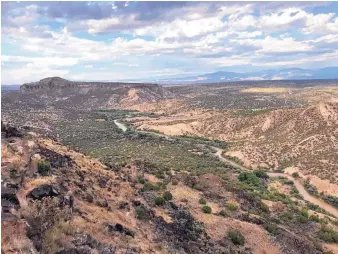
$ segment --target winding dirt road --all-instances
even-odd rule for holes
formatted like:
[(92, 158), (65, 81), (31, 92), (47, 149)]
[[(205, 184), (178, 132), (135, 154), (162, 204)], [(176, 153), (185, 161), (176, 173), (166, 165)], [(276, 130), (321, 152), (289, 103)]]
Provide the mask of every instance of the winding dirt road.
[[(294, 182), (294, 185), (305, 200), (314, 204), (317, 205), (331, 214), (338, 218), (338, 209), (322, 200), (314, 196), (310, 195), (304, 187), (302, 182), (298, 179), (295, 178), (288, 174), (284, 173), (279, 173), (267, 172), (267, 174), (271, 177), (285, 177)], [(246, 168), (239, 164), (235, 162), (225, 158), (222, 155), (223, 151), (221, 148), (213, 147), (212, 148), (217, 151), (216, 152), (215, 154), (220, 160), (225, 162), (244, 171), (250, 171), (250, 169)]]
[[(285, 177), (293, 181), (295, 186), (304, 199), (305, 200), (319, 206), (321, 208), (338, 218), (338, 209), (331, 205), (316, 197), (309, 194), (304, 187), (302, 182), (298, 179), (296, 179), (290, 175), (285, 173), (278, 173), (268, 172), (267, 174), (271, 177)], [(223, 150), (223, 149), (216, 147), (211, 146), (211, 148), (215, 150), (216, 151), (215, 156), (216, 156), (222, 161), (233, 166), (242, 170), (243, 171), (251, 171), (251, 170), (241, 165), (222, 156)], [(114, 120), (114, 122), (121, 130), (125, 132), (128, 128), (122, 123), (117, 120)], [(154, 135), (169, 138), (171, 139), (171, 137), (164, 134), (144, 131), (138, 131), (138, 132), (151, 134)]]

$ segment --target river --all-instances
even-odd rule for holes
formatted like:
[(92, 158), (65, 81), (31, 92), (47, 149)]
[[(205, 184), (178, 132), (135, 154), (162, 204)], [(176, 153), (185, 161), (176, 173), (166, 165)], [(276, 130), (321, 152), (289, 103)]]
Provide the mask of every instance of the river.
[[(304, 187), (302, 182), (298, 179), (295, 178), (288, 174), (284, 173), (279, 173), (267, 172), (267, 174), (271, 177), (285, 177), (294, 182), (294, 185), (305, 200), (319, 206), (321, 208), (338, 218), (338, 209), (331, 205), (316, 197), (309, 194)], [(223, 149), (216, 147), (210, 147), (216, 151), (215, 155), (222, 161), (227, 163), (244, 171), (251, 171), (251, 170), (241, 165), (222, 156), (223, 150)], [(128, 129), (125, 125), (117, 120), (114, 120), (114, 122), (118, 128), (119, 128), (124, 132)], [(171, 137), (163, 134), (154, 133), (145, 131), (142, 131), (142, 132), (151, 134), (164, 137), (170, 138)]]
[(117, 120), (114, 120), (114, 122), (118, 128), (120, 128), (123, 132), (127, 131), (128, 127), (127, 129), (127, 126)]

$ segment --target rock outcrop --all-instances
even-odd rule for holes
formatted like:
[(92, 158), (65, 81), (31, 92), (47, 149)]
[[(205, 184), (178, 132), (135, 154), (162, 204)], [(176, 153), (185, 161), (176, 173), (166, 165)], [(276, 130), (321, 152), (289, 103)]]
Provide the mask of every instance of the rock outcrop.
[(55, 197), (59, 195), (60, 193), (57, 187), (52, 185), (47, 184), (43, 184), (38, 187), (33, 189), (29, 194), (28, 197), (32, 198), (33, 199), (41, 199), (45, 197)]

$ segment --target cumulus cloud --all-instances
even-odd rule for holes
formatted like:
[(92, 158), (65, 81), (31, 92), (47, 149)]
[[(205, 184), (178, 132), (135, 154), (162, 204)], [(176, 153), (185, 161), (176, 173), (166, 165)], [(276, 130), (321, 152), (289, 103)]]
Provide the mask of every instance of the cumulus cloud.
[[(337, 64), (338, 30), (338, 17), (331, 3), (289, 2), (169, 2), (75, 2), (2, 2), (3, 74), (5, 78), (25, 81), (31, 77), (31, 82), (43, 73), (47, 76), (57, 74), (75, 78), (128, 78), (128, 70), (132, 69), (134, 74), (154, 76), (161, 75), (182, 75), (188, 71), (178, 71), (190, 66), (203, 73), (205, 69), (240, 66), (274, 67), (287, 65), (294, 66), (307, 66), (313, 63), (327, 65)], [(321, 11), (312, 11), (318, 5), (322, 5)], [(177, 64), (169, 63), (168, 59), (172, 59)], [(156, 68), (153, 62), (157, 57)], [(196, 63), (204, 63), (204, 66)]]

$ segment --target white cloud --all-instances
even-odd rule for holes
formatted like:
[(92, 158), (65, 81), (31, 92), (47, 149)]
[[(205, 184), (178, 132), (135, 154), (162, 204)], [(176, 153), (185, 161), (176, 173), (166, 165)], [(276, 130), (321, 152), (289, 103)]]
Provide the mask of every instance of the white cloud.
[(269, 53), (267, 54), (276, 53), (299, 52), (303, 52), (310, 51), (313, 47), (306, 42), (300, 41), (296, 41), (292, 38), (291, 37), (285, 38), (280, 38), (282, 39), (271, 37), (272, 36), (268, 36), (263, 39), (244, 39), (240, 40), (236, 39), (232, 39), (230, 40), (231, 44), (245, 46), (251, 46), (257, 49), (256, 53)]
[[(209, 68), (249, 65), (263, 67), (288, 66), (302, 66), (320, 63), (337, 64), (338, 22), (337, 13), (310, 13), (304, 9), (304, 5), (296, 3), (288, 5), (297, 7), (285, 8), (285, 4), (269, 4), (269, 8), (256, 9), (263, 6), (259, 3), (221, 3), (216, 7), (206, 2), (194, 5), (189, 5), (159, 14), (160, 18), (156, 17), (154, 22), (144, 13), (127, 12), (131, 7), (126, 8), (117, 8), (117, 4), (107, 5), (113, 9), (113, 16), (102, 18), (78, 19), (67, 20), (67, 18), (55, 19), (64, 23), (64, 29), (60, 31), (46, 25), (42, 12), (37, 11), (38, 4), (24, 6), (21, 16), (11, 12), (7, 19), (7, 25), (3, 26), (2, 33), (5, 43), (16, 50), (17, 56), (13, 55), (13, 50), (4, 53), (2, 60), (7, 66), (3, 71), (7, 76), (17, 74), (16, 69), (24, 72), (15, 79), (25, 80), (31, 75), (31, 81), (39, 76), (36, 70), (41, 69), (44, 74), (51, 72), (48, 76), (60, 74), (74, 75), (71, 67), (83, 68), (84, 74), (76, 74), (76, 77), (90, 78), (90, 72), (93, 76), (92, 79), (96, 79), (99, 72), (106, 78), (135, 76), (139, 69), (149, 68), (148, 74), (143, 71), (140, 75), (160, 75), (183, 74), (178, 71), (184, 64), (178, 63), (176, 67), (153, 70), (150, 63), (153, 56), (157, 56), (165, 62), (167, 55), (186, 64), (196, 64), (197, 60), (209, 65), (205, 66)], [(125, 66), (124, 74), (112, 72), (114, 76), (99, 68), (109, 68), (108, 64)], [(110, 33), (114, 39), (108, 41), (99, 40), (102, 33)], [(90, 32), (87, 38), (80, 38), (70, 31)], [(114, 15), (124, 9), (125, 13)], [(143, 64), (144, 58), (148, 65)], [(129, 68), (134, 73), (128, 73)]]
[(15, 56), (3, 55), (2, 57), (2, 61), (7, 62), (26, 63), (30, 64), (30, 66), (38, 68), (43, 67), (55, 67), (72, 66), (77, 64), (78, 63), (78, 59), (76, 58), (68, 57), (33, 57)]
[(224, 27), (225, 23), (221, 21), (218, 17), (212, 17), (210, 18), (200, 19), (188, 21), (179, 19), (174, 21), (170, 23), (165, 23), (158, 25), (150, 26), (142, 28), (136, 29), (134, 32), (135, 35), (151, 35), (156, 37), (162, 40), (168, 38), (182, 38), (186, 37), (189, 38), (206, 34), (214, 32), (219, 30)]
[(244, 56), (236, 55), (238, 56), (221, 57), (208, 59), (204, 60), (209, 64), (213, 64), (222, 67), (228, 67), (233, 66), (246, 65), (251, 64), (253, 56)]
[(304, 24), (306, 17), (307, 13), (304, 11), (300, 9), (296, 8), (290, 8), (282, 10), (280, 12), (264, 15), (259, 18), (257, 26), (265, 31), (277, 31), (286, 29), (291, 26), (294, 25), (302, 26)]
[(329, 21), (336, 15), (333, 13), (329, 13), (327, 14), (317, 14), (319, 15), (308, 14), (306, 19), (305, 28), (302, 28), (302, 32), (306, 34), (315, 33), (321, 33), (329, 31), (332, 32), (335, 30), (337, 33), (338, 29), (338, 25), (337, 18), (335, 23), (330, 23)]
[(262, 31), (255, 31), (251, 32), (242, 32), (238, 33), (238, 38), (252, 38), (257, 37), (263, 35)]
[(47, 77), (56, 76), (61, 76), (61, 77), (66, 75), (70, 72), (68, 70), (52, 69), (48, 67), (41, 67), (41, 65), (38, 69), (37, 67), (31, 64), (27, 64), (27, 65), (18, 68), (8, 69), (2, 70), (1, 80), (2, 84), (21, 84), (25, 83), (39, 80)]
[(89, 27), (88, 31), (91, 35), (92, 34), (103, 32), (108, 29), (108, 28), (114, 26), (119, 25), (121, 24), (121, 20), (118, 18), (114, 18), (114, 17), (112, 18), (105, 19), (99, 20), (88, 20), (87, 23), (88, 27)]

